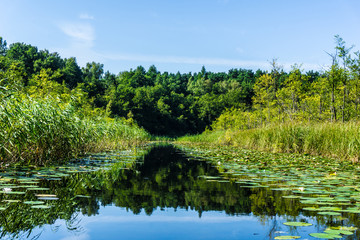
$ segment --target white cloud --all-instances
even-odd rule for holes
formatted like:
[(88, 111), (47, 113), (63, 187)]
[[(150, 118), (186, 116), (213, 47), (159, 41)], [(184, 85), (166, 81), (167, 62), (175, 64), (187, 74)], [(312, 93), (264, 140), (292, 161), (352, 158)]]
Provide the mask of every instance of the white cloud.
[(252, 67), (267, 68), (269, 64), (267, 61), (246, 61), (233, 59), (217, 58), (204, 58), (188, 57), (168, 56), (146, 55), (122, 54), (103, 54), (103, 58), (111, 60), (137, 61), (155, 63), (166, 63), (187, 64), (210, 65), (220, 65), (238, 67)]
[(94, 20), (95, 18), (95, 17), (86, 13), (81, 13), (79, 16), (80, 19), (89, 20)]
[[(129, 61), (140, 62), (157, 63), (162, 63), (185, 64), (189, 64), (211, 66), (225, 66), (229, 68), (239, 68), (254, 69), (271, 70), (271, 66), (268, 60), (251, 61), (234, 59), (218, 58), (185, 57), (173, 56), (146, 55), (135, 54), (98, 54), (102, 59), (118, 61)], [(306, 71), (311, 70), (323, 70), (324, 66), (314, 63), (299, 63), (302, 69)], [(278, 63), (282, 66), (285, 71), (290, 71), (295, 62), (283, 62), (279, 61)]]
[(65, 46), (59, 48), (55, 48), (54, 51), (58, 52), (64, 57), (76, 57), (78, 62), (80, 66), (84, 66), (87, 62), (94, 61), (104, 61), (95, 50), (94, 52), (95, 31), (94, 27), (90, 23), (82, 22), (64, 22), (59, 24), (58, 25), (59, 29), (63, 32), (68, 39), (68, 44)]
[(95, 39), (95, 33), (94, 29), (91, 24), (87, 23), (64, 23), (59, 26), (62, 31), (74, 41), (77, 43), (84, 44), (87, 46), (91, 47), (93, 46), (93, 42)]

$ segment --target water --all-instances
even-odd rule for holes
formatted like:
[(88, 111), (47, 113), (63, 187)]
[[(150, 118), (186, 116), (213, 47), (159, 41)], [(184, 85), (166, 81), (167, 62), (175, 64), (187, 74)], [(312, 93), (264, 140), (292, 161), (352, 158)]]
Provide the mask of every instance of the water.
[[(191, 159), (175, 147), (169, 146), (157, 146), (149, 149), (136, 159), (128, 156), (125, 161), (121, 161), (122, 157), (117, 158), (120, 162), (106, 165), (107, 169), (92, 172), (74, 173), (74, 169), (61, 177), (41, 178), (37, 186), (48, 190), (28, 190), (23, 194), (1, 194), (1, 200), (19, 200), (14, 203), (6, 203), (7, 208), (0, 213), (2, 239), (59, 239), (63, 240), (78, 239), (225, 239), (270, 239), (282, 235), (296, 235), (306, 239), (313, 239), (308, 233), (322, 232), (332, 219), (325, 217), (316, 217), (312, 214), (303, 215), (300, 211), (299, 199), (283, 199), (281, 191), (273, 191), (267, 188), (251, 188), (238, 183), (215, 179), (210, 180), (201, 176), (221, 176), (215, 167), (205, 161)], [(46, 206), (52, 206), (48, 209), (37, 209), (23, 203), (30, 200), (36, 201), (39, 197), (34, 194), (49, 193), (57, 196), (44, 201)], [(290, 227), (282, 224), (287, 221), (305, 221), (315, 224), (309, 227)], [(116, 162), (103, 157), (102, 164)], [(87, 164), (97, 165), (92, 163), (91, 158), (87, 158)], [(346, 239), (357, 239), (354, 234)], [(23, 190), (23, 186), (12, 189)], [(31, 171), (27, 169), (27, 178)]]

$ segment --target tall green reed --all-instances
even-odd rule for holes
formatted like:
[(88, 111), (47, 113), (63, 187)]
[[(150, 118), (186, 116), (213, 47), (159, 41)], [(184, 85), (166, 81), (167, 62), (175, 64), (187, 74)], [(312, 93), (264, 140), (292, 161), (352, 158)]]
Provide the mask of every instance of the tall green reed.
[[(198, 136), (187, 138), (186, 141), (201, 142), (209, 142), (224, 145), (232, 145), (244, 148), (262, 150), (260, 151), (298, 153), (327, 156), (350, 160), (358, 163), (360, 155), (360, 122), (337, 123), (327, 122), (318, 122), (304, 123), (298, 122), (292, 123), (264, 126), (264, 127), (245, 130), (228, 129), (225, 131), (220, 131), (206, 132)], [(178, 139), (183, 142), (185, 139)]]
[(83, 117), (78, 114), (75, 108), (72, 104), (59, 104), (55, 99), (35, 99), (28, 97), (18, 98), (20, 97), (9, 97), (0, 99), (0, 159), (4, 162), (12, 161), (39, 164), (44, 164), (51, 161), (64, 161), (81, 154), (92, 151), (98, 151), (109, 150), (134, 145), (147, 140), (149, 137), (145, 131), (135, 126), (126, 125), (123, 121), (119, 120), (102, 117)]

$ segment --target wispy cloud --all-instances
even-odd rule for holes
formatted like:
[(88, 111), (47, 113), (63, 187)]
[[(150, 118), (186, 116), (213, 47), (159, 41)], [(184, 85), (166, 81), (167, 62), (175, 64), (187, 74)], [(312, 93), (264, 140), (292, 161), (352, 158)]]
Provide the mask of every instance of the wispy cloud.
[(79, 16), (80, 19), (87, 20), (94, 20), (95, 18), (95, 17), (86, 13), (81, 13)]
[(59, 26), (62, 31), (74, 41), (77, 43), (84, 44), (87, 46), (91, 47), (93, 46), (93, 42), (95, 39), (95, 33), (94, 29), (91, 24), (87, 23), (71, 23), (67, 22), (69, 23), (63, 23)]
[(142, 62), (157, 63), (166, 63), (185, 64), (208, 65), (218, 65), (238, 67), (258, 67), (265, 68), (270, 64), (266, 61), (246, 61), (233, 59), (217, 58), (205, 58), (189, 57), (169, 56), (147, 55), (125, 54), (103, 54), (102, 57), (106, 59), (113, 60), (136, 61)]
[(84, 66), (88, 62), (95, 61), (99, 61), (103, 60), (99, 54), (95, 52), (94, 48), (95, 46), (95, 37), (96, 39), (95, 29), (92, 24), (88, 22), (80, 21), (73, 21), (71, 22), (63, 22), (58, 24), (58, 27), (63, 33), (67, 38), (67, 45), (60, 48), (56, 48), (55, 51), (59, 52), (65, 57), (76, 57), (80, 65)]
[[(117, 61), (128, 61), (139, 62), (139, 64), (146, 63), (159, 63), (188, 64), (198, 65), (213, 66), (225, 66), (230, 69), (231, 68), (240, 68), (255, 69), (270, 70), (271, 66), (270, 61), (268, 60), (251, 61), (235, 59), (219, 58), (212, 58), (192, 57), (170, 56), (149, 55), (133, 54), (99, 54), (97, 55), (103, 59)], [(322, 70), (324, 66), (314, 63), (298, 63), (304, 71), (311, 70)], [(284, 62), (278, 61), (285, 71), (290, 71), (292, 67), (296, 62)]]

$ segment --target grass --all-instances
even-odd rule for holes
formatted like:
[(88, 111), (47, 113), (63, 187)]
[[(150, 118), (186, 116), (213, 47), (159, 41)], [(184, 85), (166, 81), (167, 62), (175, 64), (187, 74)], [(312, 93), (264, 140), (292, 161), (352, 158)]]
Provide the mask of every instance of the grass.
[(224, 130), (214, 131), (209, 131), (207, 130), (201, 134), (195, 135), (188, 135), (177, 138), (176, 141), (181, 142), (190, 142), (209, 143), (217, 143), (219, 140), (225, 133), (225, 131)]
[(0, 100), (0, 158), (2, 162), (25, 162), (31, 164), (44, 164), (53, 161), (64, 161), (83, 153), (123, 148), (131, 145), (135, 145), (150, 139), (146, 131), (136, 126), (130, 126), (119, 120), (102, 117), (81, 117), (72, 105), (59, 106), (55, 100), (36, 100), (32, 98), (18, 99), (11, 98)]
[(254, 149), (263, 151), (297, 153), (335, 157), (350, 160), (358, 163), (360, 155), (360, 125), (358, 122), (338, 123), (324, 122), (322, 123), (296, 123), (282, 124), (246, 130), (237, 130), (231, 129), (219, 131), (205, 132), (200, 135), (177, 139), (180, 141), (205, 142), (223, 145), (231, 145), (248, 149)]

